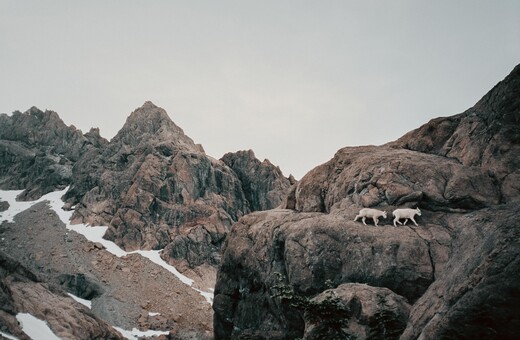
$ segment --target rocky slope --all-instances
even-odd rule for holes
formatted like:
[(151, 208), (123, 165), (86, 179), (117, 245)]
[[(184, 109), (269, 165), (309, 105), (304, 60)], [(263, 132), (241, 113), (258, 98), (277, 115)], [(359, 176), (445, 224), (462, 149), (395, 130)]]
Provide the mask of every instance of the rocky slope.
[(56, 335), (63, 339), (92, 339), (96, 338), (111, 339), (122, 339), (122, 335), (93, 314), (86, 308), (77, 303), (62, 290), (56, 286), (50, 285), (43, 282), (34, 273), (23, 266), (17, 261), (0, 251), (0, 307), (0, 331), (14, 335), (21, 339), (30, 339), (22, 330), (16, 318), (17, 313), (28, 313), (48, 323)]
[[(39, 283), (61, 296), (66, 292), (92, 302), (92, 308), (86, 313), (96, 320), (100, 319), (112, 326), (128, 330), (135, 328), (143, 330), (147, 329), (169, 331), (179, 339), (208, 338), (212, 335), (211, 306), (194, 288), (206, 291), (214, 285), (214, 280), (202, 281), (195, 272), (185, 273), (196, 280), (192, 287), (181, 282), (169, 272), (137, 254), (118, 257), (110, 253), (100, 244), (89, 242), (82, 235), (66, 229), (56, 213), (43, 201), (18, 214), (12, 223), (0, 223), (0, 253), (9, 255), (17, 260), (24, 270), (37, 279)], [(27, 312), (47, 321), (56, 334), (56, 324), (63, 328), (63, 323), (52, 319), (76, 309), (80, 314), (85, 312), (85, 308), (68, 297), (55, 308), (51, 308), (47, 301), (47, 295), (42, 295), (39, 306), (36, 299), (32, 303), (34, 307), (52, 309), (52, 313), (36, 314), (22, 306), (14, 312)], [(89, 335), (83, 329), (80, 318), (76, 324), (71, 324), (69, 331)], [(12, 292), (14, 281), (1, 274), (0, 278), (5, 281), (7, 290)], [(34, 285), (28, 285), (23, 293), (29, 296), (40, 295), (39, 291), (33, 291)], [(0, 329), (5, 332), (15, 334), (5, 329)], [(6, 321), (0, 316), (0, 322)], [(87, 336), (83, 339), (96, 338)]]
[[(307, 313), (277, 297), (274, 291), (280, 276), (295, 296), (311, 298), (325, 291), (329, 283), (336, 288), (335, 295), (349, 310), (348, 329), (338, 330), (342, 336), (356, 336), (360, 338), (513, 338), (520, 322), (516, 308), (520, 302), (518, 263), (520, 248), (518, 237), (520, 225), (514, 216), (520, 195), (518, 184), (520, 153), (520, 65), (472, 108), (457, 116), (435, 119), (394, 142), (379, 147), (371, 146), (340, 149), (330, 161), (310, 171), (291, 191), (282, 209), (253, 213), (240, 219), (234, 226), (225, 243), (221, 267), (218, 272), (214, 306), (214, 328), (217, 339), (253, 336), (259, 338), (319, 338)], [(352, 221), (361, 207), (373, 207), (389, 211), (404, 206), (421, 208), (422, 216), (418, 218), (419, 225), (392, 227), (391, 214), (376, 227)], [(366, 289), (352, 303), (352, 296), (361, 288), (349, 286), (355, 283), (365, 284), (373, 288), (385, 288), (407, 303), (399, 307), (383, 299), (381, 293), (375, 289)]]
[(283, 175), (279, 167), (276, 167), (266, 159), (262, 162), (256, 158), (252, 150), (246, 151), (239, 151), (235, 153), (227, 153), (220, 159), (235, 172), (240, 180), (245, 197), (247, 199), (251, 211), (257, 211), (268, 210), (278, 206), (282, 203), (286, 195), (290, 185), (293, 185), (297, 181), (291, 176), (287, 180)]
[[(207, 156), (201, 146), (196, 144), (170, 119), (165, 111), (149, 101), (129, 116), (124, 126), (105, 148), (88, 150), (75, 164), (72, 170), (72, 184), (65, 198), (75, 208), (74, 221), (94, 225), (106, 225), (110, 228), (105, 236), (126, 250), (145, 249), (165, 249), (165, 257), (173, 263), (191, 268), (204, 264), (218, 265), (220, 260), (220, 247), (231, 225), (240, 217), (254, 210), (272, 208), (281, 203), (283, 195), (290, 185), (289, 180), (283, 176), (280, 170), (271, 165), (259, 167), (265, 176), (256, 182), (255, 194), (247, 187), (247, 172), (250, 166), (258, 167), (256, 158), (252, 157), (232, 169), (223, 162)], [(260, 204), (255, 201), (256, 196), (267, 197)]]
[(92, 129), (89, 133), (83, 134), (73, 126), (67, 127), (59, 117), (57, 113), (52, 111), (42, 111), (34, 107), (23, 113), (18, 111), (9, 116), (5, 114), (0, 114), (0, 188), (5, 190), (24, 189), (27, 190), (18, 198), (28, 200), (36, 199), (49, 192), (64, 188), (71, 183), (73, 165), (84, 153), (102, 147), (108, 142), (100, 136), (98, 129)]
[[(139, 249), (163, 249), (161, 256), (194, 281), (193, 288), (182, 283), (166, 270), (136, 254), (119, 258), (104, 250), (103, 246), (86, 241), (83, 236), (67, 232), (61, 222), (42, 203), (17, 215), (13, 223), (3, 222), (0, 226), (0, 252), (11, 254), (30, 272), (38, 273), (38, 282), (64, 294), (60, 289), (95, 302), (89, 315), (125, 329), (167, 329), (178, 339), (208, 338), (212, 332), (212, 310), (210, 304), (195, 289), (206, 291), (215, 285), (216, 266), (220, 263), (220, 248), (232, 224), (251, 211), (273, 208), (281, 204), (292, 179), (285, 178), (279, 169), (266, 160), (259, 162), (251, 151), (227, 154), (222, 161), (206, 155), (202, 147), (194, 143), (169, 117), (165, 111), (148, 101), (129, 116), (124, 126), (110, 142), (100, 137), (96, 128), (85, 134), (71, 126), (67, 128), (55, 112), (32, 108), (26, 112), (0, 116), (0, 189), (25, 189), (18, 199), (32, 200), (52, 191), (69, 187), (64, 208), (74, 211), (73, 222), (109, 226), (105, 237), (128, 251)], [(11, 334), (21, 334), (9, 313), (25, 311), (41, 316), (57, 334), (70, 338), (75, 336), (60, 331), (61, 325), (39, 313), (35, 301), (34, 306), (24, 305), (14, 309), (5, 304), (0, 322), (11, 325), (0, 328)], [(65, 300), (56, 299), (34, 285), (27, 285), (23, 295), (45, 298), (42, 308), (48, 308), (47, 301), (60, 306), (54, 313), (68, 313), (81, 319), (82, 307), (77, 310), (69, 297)], [(72, 333), (83, 332), (90, 338), (109, 338), (113, 335), (91, 333), (79, 321), (68, 325)], [(13, 292), (17, 287), (7, 274), (0, 276), (6, 291)], [(0, 202), (0, 212), (10, 209), (8, 202)], [(160, 316), (150, 316), (147, 312), (161, 312)]]

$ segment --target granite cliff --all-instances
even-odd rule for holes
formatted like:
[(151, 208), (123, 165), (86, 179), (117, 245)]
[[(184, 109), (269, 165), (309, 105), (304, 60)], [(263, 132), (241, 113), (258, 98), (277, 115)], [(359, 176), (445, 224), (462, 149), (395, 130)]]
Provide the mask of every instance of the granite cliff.
[(0, 187), (5, 190), (26, 189), (19, 198), (25, 200), (34, 200), (49, 192), (59, 189), (63, 189), (71, 183), (73, 165), (89, 150), (103, 147), (108, 142), (100, 136), (98, 129), (91, 129), (88, 133), (84, 134), (73, 126), (67, 127), (56, 112), (48, 111), (44, 112), (34, 107), (23, 113), (16, 111), (10, 116), (4, 114), (0, 115)]
[[(85, 134), (73, 126), (67, 127), (55, 112), (32, 108), (26, 112), (0, 115), (0, 190), (24, 190), (17, 199), (31, 201), (51, 192), (67, 188), (63, 208), (73, 212), (71, 223), (109, 226), (104, 236), (126, 251), (163, 249), (160, 256), (194, 281), (188, 285), (175, 278), (169, 271), (136, 254), (120, 257), (110, 254), (101, 244), (93, 244), (80, 235), (69, 231), (60, 219), (42, 203), (21, 212), (11, 221), (0, 221), (0, 256), (13, 255), (27, 271), (23, 273), (38, 273), (26, 280), (8, 271), (0, 271), (0, 280), (4, 294), (1, 298), (0, 330), (25, 338), (13, 316), (17, 313), (28, 312), (45, 321), (55, 333), (66, 338), (119, 338), (119, 334), (102, 322), (126, 328), (170, 330), (175, 338), (208, 338), (212, 331), (212, 308), (200, 292), (211, 290), (214, 285), (216, 269), (220, 262), (221, 247), (232, 225), (241, 217), (253, 211), (273, 208), (282, 204), (286, 193), (294, 180), (284, 177), (280, 169), (267, 160), (259, 161), (252, 151), (229, 153), (221, 160), (210, 157), (172, 121), (166, 112), (149, 101), (132, 113), (116, 136), (110, 142), (101, 137), (97, 128)], [(92, 311), (86, 311), (65, 296), (66, 292), (94, 301)], [(67, 330), (55, 320), (61, 312), (69, 314)], [(0, 216), (11, 207), (5, 201), (0, 203)], [(23, 303), (20, 294), (31, 298)], [(160, 315), (148, 315), (152, 311), (161, 311)]]
[[(88, 150), (73, 166), (71, 186), (65, 198), (75, 209), (73, 221), (95, 225), (106, 225), (110, 227), (105, 236), (126, 250), (145, 249), (165, 249), (164, 256), (168, 259), (192, 268), (203, 264), (218, 265), (220, 260), (220, 247), (232, 224), (242, 216), (255, 210), (273, 208), (280, 204), (290, 183), (277, 168), (270, 164), (258, 165), (259, 161), (253, 156), (233, 168), (227, 166), (225, 161), (217, 160), (205, 154), (202, 146), (195, 144), (169, 117), (165, 111), (149, 101), (129, 116), (124, 126), (104, 148)], [(253, 191), (245, 186), (251, 176), (246, 173), (250, 163), (252, 167), (259, 167), (265, 174), (263, 182), (258, 182)], [(258, 197), (268, 197), (259, 204), (254, 200)], [(231, 159), (234, 155), (228, 154), (226, 158)]]
[[(248, 337), (259, 338), (320, 338), (308, 309), (303, 309), (277, 296), (275, 288), (282, 282), (296, 297), (321, 301), (330, 293), (349, 311), (345, 327), (337, 329), (336, 336), (378, 339), (389, 338), (484, 338), (493, 339), (514, 338), (520, 325), (517, 306), (520, 302), (519, 267), (520, 249), (519, 238), (520, 224), (515, 217), (519, 199), (520, 139), (520, 65), (472, 107), (459, 115), (435, 119), (395, 141), (381, 146), (350, 147), (339, 150), (330, 161), (313, 169), (293, 186), (281, 209), (250, 213), (238, 221), (226, 239), (216, 285), (214, 305), (214, 326), (216, 339)], [(390, 211), (398, 207), (418, 207), (422, 210), (418, 227), (410, 223), (394, 228)], [(390, 215), (376, 227), (352, 221), (362, 207), (372, 207), (387, 211)]]

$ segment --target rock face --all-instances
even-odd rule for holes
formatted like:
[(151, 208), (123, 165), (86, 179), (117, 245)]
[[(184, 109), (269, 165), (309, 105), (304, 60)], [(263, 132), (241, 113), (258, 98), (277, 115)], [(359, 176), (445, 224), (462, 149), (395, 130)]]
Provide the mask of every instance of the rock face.
[(517, 312), (520, 301), (520, 274), (518, 270), (520, 266), (520, 226), (517, 215), (517, 204), (510, 203), (455, 217), (453, 223), (456, 227), (451, 256), (443, 272), (420, 299), (413, 306), (407, 327), (401, 338), (406, 339), (414, 339), (418, 337), (429, 339), (448, 338), (493, 339), (512, 339), (518, 336), (518, 330), (520, 326), (520, 317)]
[(520, 101), (520, 64), (506, 77), (490, 91), (474, 106), (463, 113), (452, 117), (435, 119), (416, 130), (409, 133), (390, 145), (399, 148), (404, 148), (424, 153), (434, 154), (455, 160), (466, 167), (476, 167), (487, 173), (500, 189), (502, 203), (518, 200), (520, 196), (520, 160), (518, 156), (520, 152), (520, 117), (519, 113)]
[(240, 179), (247, 180), (247, 176), (240, 177), (223, 162), (207, 156), (201, 146), (196, 144), (176, 125), (172, 122), (165, 111), (147, 101), (143, 106), (132, 113), (123, 127), (105, 148), (88, 150), (75, 164), (72, 170), (72, 185), (65, 198), (76, 207), (73, 219), (77, 222), (111, 226), (105, 236), (127, 250), (165, 248), (165, 259), (181, 261), (191, 268), (205, 263), (216, 266), (219, 262), (221, 245), (231, 225), (240, 217), (257, 208), (267, 209), (280, 202), (289, 182), (273, 165), (258, 165), (255, 157), (249, 158), (240, 164), (247, 171), (256, 167), (264, 174), (262, 186), (258, 183), (259, 194), (248, 190), (246, 198), (243, 188), (248, 187)]
[[(338, 298), (349, 310), (349, 314), (347, 327), (349, 336), (358, 339), (375, 339), (379, 338), (386, 339), (398, 339), (406, 325), (409, 316), (410, 306), (404, 298), (385, 288), (372, 287), (364, 284), (349, 283), (351, 284), (343, 284), (334, 289), (325, 291), (312, 300), (318, 302), (322, 301), (327, 298), (329, 294)], [(320, 324), (306, 322), (304, 335), (304, 339), (318, 339), (322, 338), (318, 332)]]
[(34, 107), (24, 113), (14, 112), (12, 116), (0, 115), (0, 188), (5, 190), (20, 189), (26, 189), (18, 198), (28, 200), (36, 199), (47, 193), (63, 188), (70, 184), (72, 176), (72, 167), (83, 153), (103, 146), (107, 141), (101, 138), (97, 129), (93, 129), (88, 133), (83, 135), (81, 131), (72, 126), (67, 127), (54, 111), (42, 111)]
[[(98, 301), (92, 310), (107, 322), (132, 329), (135, 325), (173, 330), (177, 338), (209, 338), (212, 331), (211, 322), (212, 309), (198, 291), (209, 291), (214, 284), (217, 266), (220, 262), (222, 244), (233, 223), (246, 214), (259, 209), (271, 209), (280, 204), (292, 182), (267, 160), (259, 162), (252, 152), (240, 152), (224, 157), (232, 166), (209, 156), (171, 120), (165, 111), (148, 101), (129, 116), (124, 126), (110, 142), (100, 137), (97, 128), (85, 134), (72, 126), (67, 127), (55, 112), (32, 108), (25, 113), (15, 112), (12, 116), (0, 115), (0, 189), (26, 189), (18, 198), (28, 200), (36, 199), (46, 193), (68, 187), (64, 208), (74, 210), (73, 222), (110, 226), (105, 236), (126, 250), (148, 249), (163, 249), (160, 256), (195, 281), (192, 287), (172, 278), (166, 269), (152, 269), (156, 265), (136, 254), (115, 260), (104, 251), (102, 245), (91, 245), (72, 250), (78, 239), (70, 234), (46, 236), (59, 225), (32, 213), (42, 208), (32, 208), (30, 213), (17, 215), (19, 221), (14, 224), (0, 222), (0, 234), (10, 232), (10, 238), (0, 238), (1, 248), (12, 253), (29, 268), (40, 273), (45, 282), (17, 284), (16, 280), (3, 280), (1, 288), (10, 295), (0, 302), (5, 304), (0, 311), (0, 323), (5, 323), (10, 333), (24, 337), (11, 314), (17, 311), (27, 311), (43, 317), (37, 305), (37, 297), (44, 299), (43, 308), (50, 308), (47, 304), (65, 305), (64, 297), (49, 288), (58, 285), (77, 296)], [(112, 338), (100, 325), (98, 333), (90, 330), (90, 326), (71, 324), (75, 318), (82, 319), (76, 312), (63, 307), (70, 315), (69, 332), (54, 324), (53, 329), (66, 338), (82, 338), (68, 333), (84, 327), (88, 338)], [(165, 308), (161, 315), (148, 315), (147, 308)], [(0, 202), (0, 212), (10, 208), (7, 202)], [(54, 322), (54, 312), (46, 319), (49, 324)], [(17, 227), (17, 223), (27, 226), (27, 231)], [(163, 304), (165, 296), (174, 300)], [(95, 326), (95, 321), (84, 321)], [(19, 300), (16, 309), (12, 303)], [(20, 302), (25, 295), (29, 298)]]
[(221, 266), (218, 273), (214, 304), (215, 315), (214, 326), (217, 338), (235, 338), (246, 332), (264, 334), (266, 338), (289, 337), (302, 337), (305, 325), (302, 314), (279, 304), (271, 298), (278, 274), (283, 275), (296, 294), (311, 297), (326, 289), (326, 281), (330, 280), (334, 286), (351, 282), (361, 282), (376, 287), (385, 287), (413, 302), (423, 295), (435, 278), (436, 273), (442, 270), (446, 263), (452, 240), (440, 221), (433, 221), (424, 228), (379, 228), (375, 231), (373, 226), (366, 226), (352, 221), (354, 215), (349, 210), (329, 214), (315, 213), (300, 213), (289, 210), (273, 210), (265, 212), (256, 212), (243, 217), (234, 226), (227, 239)]
[(96, 338), (109, 339), (124, 339), (119, 333), (103, 321), (96, 317), (84, 307), (76, 302), (57, 287), (50, 286), (40, 281), (36, 275), (2, 252), (0, 252), (0, 330), (5, 333), (11, 334), (21, 339), (30, 339), (20, 327), (15, 315), (19, 313), (29, 313), (39, 319), (44, 320), (58, 337), (65, 339), (92, 339)]
[(242, 151), (234, 153), (228, 153), (223, 156), (221, 160), (233, 170), (239, 177), (245, 197), (249, 203), (251, 211), (259, 211), (271, 209), (281, 204), (289, 188), (294, 182), (284, 177), (279, 167), (276, 167), (266, 159), (262, 162), (259, 161), (252, 150)]
[(105, 236), (127, 250), (167, 248), (164, 254), (166, 259), (182, 261), (186, 266), (193, 267), (206, 263), (215, 266), (219, 263), (221, 245), (231, 225), (240, 217), (252, 211), (272, 208), (280, 204), (291, 182), (270, 161), (259, 162), (251, 151), (225, 155), (224, 159), (233, 166), (207, 156), (201, 146), (193, 142), (169, 117), (165, 111), (147, 101), (142, 107), (134, 111), (118, 134), (109, 142), (102, 138), (96, 128), (85, 134), (71, 126), (67, 127), (55, 112), (32, 108), (25, 113), (15, 112), (12, 116), (0, 115), (0, 189), (26, 189), (18, 198), (29, 200), (70, 185), (70, 189), (65, 196), (69, 207), (76, 206), (74, 221), (111, 227)]
[[(340, 149), (330, 161), (313, 169), (291, 190), (282, 209), (254, 213), (241, 218), (234, 226), (225, 243), (221, 267), (218, 272), (214, 304), (214, 330), (217, 339), (237, 338), (245, 335), (269, 338), (313, 337), (302, 311), (283, 304), (272, 292), (280, 274), (297, 295), (307, 298), (318, 296), (327, 288), (326, 280), (352, 295), (356, 289), (344, 285), (359, 283), (378, 289), (388, 289), (411, 305), (408, 314), (400, 314), (402, 338), (513, 338), (520, 321), (516, 308), (520, 302), (520, 286), (517, 273), (520, 245), (518, 241), (519, 222), (514, 217), (520, 196), (518, 176), (520, 156), (520, 65), (471, 109), (452, 117), (435, 119), (394, 142), (379, 147), (371, 146)], [(393, 228), (390, 210), (403, 207), (420, 207), (422, 215), (416, 219), (420, 226), (410, 224)], [(352, 221), (361, 207), (372, 207), (388, 211), (388, 220), (380, 220), (378, 228)], [(383, 338), (381, 334), (369, 336), (370, 329), (384, 329), (382, 322), (368, 323), (364, 320), (351, 325), (360, 337)], [(360, 302), (368, 304), (372, 297), (364, 296)], [(383, 305), (382, 310), (390, 314), (392, 307)]]

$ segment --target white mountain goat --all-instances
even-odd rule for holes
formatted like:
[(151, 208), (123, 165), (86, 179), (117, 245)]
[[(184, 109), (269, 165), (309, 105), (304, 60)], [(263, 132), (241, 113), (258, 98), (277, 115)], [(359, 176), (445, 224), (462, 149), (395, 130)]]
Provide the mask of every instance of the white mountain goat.
[(402, 209), (397, 209), (393, 211), (393, 216), (395, 216), (394, 220), (393, 221), (394, 227), (397, 227), (396, 222), (403, 226), (403, 223), (398, 220), (403, 219), (405, 219), (404, 223), (405, 226), (409, 218), (412, 220), (417, 227), (418, 225), (414, 219), (414, 215), (421, 216), (421, 212), (419, 208), (414, 209), (404, 208)]
[(368, 208), (364, 208), (360, 210), (359, 214), (355, 217), (354, 221), (357, 221), (361, 216), (363, 224), (366, 225), (365, 220), (367, 217), (373, 219), (375, 226), (378, 226), (378, 221), (380, 216), (381, 217), (386, 218), (387, 216), (385, 211), (383, 211), (375, 209)]

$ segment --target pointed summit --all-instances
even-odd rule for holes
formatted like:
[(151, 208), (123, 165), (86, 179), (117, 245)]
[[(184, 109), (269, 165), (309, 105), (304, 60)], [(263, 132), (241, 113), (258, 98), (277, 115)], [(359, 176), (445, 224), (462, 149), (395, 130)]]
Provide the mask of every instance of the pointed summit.
[(182, 129), (173, 122), (165, 110), (157, 106), (150, 101), (146, 101), (142, 106), (133, 111), (127, 119), (123, 127), (117, 134), (112, 141), (117, 143), (120, 142), (127, 145), (136, 146), (143, 142), (155, 144), (167, 141), (177, 145), (182, 145), (183, 147), (192, 151), (201, 151), (200, 146), (195, 145), (192, 139), (186, 135)]
[(141, 107), (141, 109), (158, 108), (160, 108), (153, 103), (154, 102), (149, 101), (145, 101), (145, 102)]
[(178, 129), (181, 129), (175, 125), (165, 110), (157, 106), (150, 101), (146, 101), (143, 105), (135, 110), (131, 113), (122, 129), (125, 129), (129, 125), (133, 125), (134, 128), (137, 127), (143, 132), (156, 133), (161, 126), (165, 125), (172, 126)]

